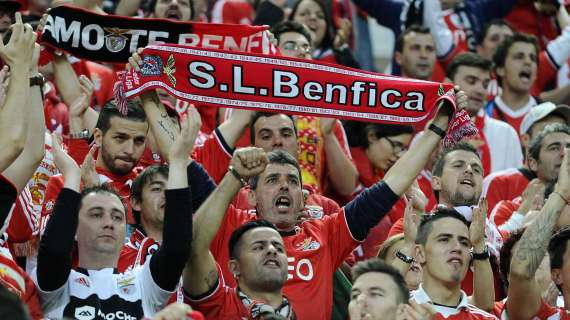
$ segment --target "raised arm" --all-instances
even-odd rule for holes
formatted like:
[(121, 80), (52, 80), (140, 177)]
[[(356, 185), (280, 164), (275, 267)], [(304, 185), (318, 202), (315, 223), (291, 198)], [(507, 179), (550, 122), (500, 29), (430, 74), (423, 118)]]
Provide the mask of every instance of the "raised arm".
[(535, 279), (535, 274), (546, 253), (547, 247), (557, 221), (562, 211), (567, 204), (565, 199), (570, 199), (570, 166), (569, 151), (565, 148), (563, 160), (554, 192), (548, 198), (538, 216), (527, 228), (513, 253), (510, 268), (507, 307), (510, 319), (531, 319), (537, 314), (541, 303), (541, 291)]
[(194, 229), (194, 235), (190, 257), (185, 268), (183, 276), (184, 290), (192, 296), (198, 296), (209, 291), (218, 282), (218, 273), (214, 258), (209, 250), (211, 244), (222, 223), (223, 219), (231, 201), (242, 186), (237, 174), (244, 180), (263, 172), (267, 163), (267, 158), (263, 149), (252, 147), (235, 150), (231, 165), (236, 174), (228, 171), (217, 187), (195, 214)]
[[(473, 259), (473, 265), (474, 269), (473, 276), (473, 294), (471, 298), (471, 303), (481, 309), (489, 312), (493, 309), (495, 300), (494, 279), (491, 264), (489, 258), (485, 259)], [(473, 209), (473, 216), (469, 231), (472, 247), (474, 253), (482, 253), (486, 247), (485, 236), (487, 209), (487, 204), (486, 199), (481, 198), (478, 207)]]
[(326, 157), (327, 170), (327, 174), (334, 188), (339, 194), (347, 196), (351, 195), (355, 189), (358, 177), (358, 172), (354, 164), (347, 153), (344, 152), (340, 143), (335, 133), (336, 126), (341, 126), (339, 120), (321, 118), (319, 122), (324, 141), (324, 145)]
[(54, 160), (56, 165), (64, 177), (65, 181), (64, 187), (60, 192), (57, 199), (53, 213), (50, 218), (40, 242), (37, 263), (37, 284), (42, 291), (53, 291), (62, 287), (66, 282), (72, 267), (72, 259), (71, 254), (75, 235), (78, 223), (78, 215), (80, 200), (80, 187), (81, 173), (79, 168), (75, 162), (62, 148), (59, 137), (52, 135)]
[(164, 222), (163, 241), (159, 249), (152, 257), (150, 263), (150, 269), (154, 279), (158, 286), (167, 291), (174, 291), (189, 255), (192, 241), (192, 212), (193, 214), (191, 195), (186, 169), (189, 155), (193, 147), (198, 128), (194, 127), (195, 117), (200, 117), (196, 112), (191, 112), (183, 122), (181, 130), (170, 150), (169, 159), (169, 171), (165, 201), (166, 199)]
[(16, 13), (16, 22), (12, 27), (12, 34), (9, 42), (5, 45), (0, 40), (0, 57), (9, 67), (11, 75), (6, 94), (6, 98), (3, 105), (0, 109), (0, 149), (3, 153), (0, 157), (0, 171), (4, 171), (18, 156), (22, 151), (26, 142), (27, 124), (26, 118), (22, 111), (22, 106), (25, 106), (26, 100), (30, 94), (29, 82), (30, 68), (35, 40), (36, 36), (30, 25), (22, 23), (21, 13)]
[[(24, 149), (18, 157), (2, 174), (12, 181), (17, 188), (19, 193), (21, 192), (40, 164), (45, 154), (45, 134), (46, 132), (44, 114), (43, 101), (40, 85), (37, 84), (30, 87), (30, 95), (26, 100), (24, 107), (21, 111), (28, 123), (27, 127), (26, 140)], [(38, 75), (38, 62), (40, 46), (37, 43), (34, 48), (34, 53), (30, 67), (30, 76)]]

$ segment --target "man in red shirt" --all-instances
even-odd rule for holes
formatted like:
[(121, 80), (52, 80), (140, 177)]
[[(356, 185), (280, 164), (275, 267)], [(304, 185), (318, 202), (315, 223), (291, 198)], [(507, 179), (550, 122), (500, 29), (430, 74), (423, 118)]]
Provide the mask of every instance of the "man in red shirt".
[[(227, 269), (227, 263), (230, 259), (227, 249), (229, 235), (240, 225), (258, 217), (266, 219), (276, 225), (284, 237), (284, 241), (288, 256), (289, 268), (288, 280), (284, 288), (284, 292), (290, 300), (299, 319), (329, 319), (331, 315), (332, 299), (332, 284), (330, 280), (334, 272), (358, 244), (365, 239), (369, 230), (378, 223), (396, 201), (409, 187), (425, 164), (441, 137), (428, 129), (419, 142), (389, 170), (383, 181), (368, 189), (336, 213), (319, 220), (299, 220), (304, 204), (303, 200), (301, 171), (296, 161), (290, 154), (280, 150), (271, 152), (268, 161), (263, 150), (256, 148), (248, 148), (235, 151), (229, 171), (216, 189), (195, 215), (197, 233), (194, 242), (194, 248), (210, 249), (222, 269)], [(229, 205), (232, 199), (248, 178), (261, 172), (259, 176), (251, 180), (252, 197), (256, 205), (256, 216)], [(433, 122), (435, 126), (447, 128), (448, 118), (440, 113)], [(458, 98), (462, 107), (468, 99), (461, 93)], [(231, 271), (222, 271), (225, 279), (233, 276)], [(251, 162), (247, 169), (243, 168), (242, 162)], [(262, 170), (253, 171), (259, 166), (263, 166)], [(209, 272), (202, 272), (202, 277), (207, 276)], [(189, 292), (195, 295), (203, 292)]]
[[(568, 205), (570, 197), (570, 158), (568, 144), (561, 148), (563, 151), (564, 157), (561, 164), (556, 185), (537, 217), (526, 229), (513, 253), (510, 266), (507, 310), (511, 319), (530, 319), (536, 317), (540, 319), (570, 319), (570, 293), (569, 289), (570, 277), (570, 248), (567, 244), (570, 237), (570, 230), (566, 227), (552, 237), (558, 220), (561, 214)], [(535, 274), (548, 249), (550, 257), (552, 278), (563, 294), (566, 308), (558, 308), (550, 306), (545, 306), (541, 297), (541, 291), (535, 280)]]
[(495, 71), (498, 78), (503, 93), (490, 102), (486, 107), (486, 112), (492, 117), (507, 122), (519, 133), (521, 123), (524, 117), (537, 103), (536, 99), (531, 94), (531, 89), (537, 77), (538, 56), (539, 54), (538, 46), (534, 37), (520, 33), (515, 33), (514, 35), (506, 38), (498, 47), (494, 55)]
[[(424, 216), (419, 226), (416, 239), (415, 254), (418, 262), (423, 266), (423, 281), (418, 290), (412, 292), (412, 299), (421, 304), (430, 303), (438, 314), (447, 320), (460, 319), (497, 319), (496, 317), (468, 303), (468, 297), (461, 289), (461, 283), (465, 276), (470, 265), (471, 259), (489, 259), (481, 254), (485, 245), (483, 240), (476, 243), (471, 243), (470, 234), (475, 231), (469, 229), (467, 220), (463, 216), (452, 209), (439, 208), (434, 214)], [(473, 245), (473, 254), (469, 253)]]
[[(128, 199), (130, 194), (130, 187), (138, 172), (136, 166), (144, 151), (146, 138), (148, 131), (148, 125), (145, 114), (141, 107), (133, 102), (129, 101), (128, 106), (128, 114), (125, 116), (120, 113), (113, 102), (109, 102), (101, 111), (94, 133), (95, 143), (99, 148), (99, 154), (95, 162), (96, 170), (102, 183), (110, 183), (119, 193), (124, 200)], [(44, 227), (53, 209), (56, 199), (64, 183), (62, 175), (51, 176), (48, 182), (45, 201), (42, 208), (41, 226)], [(88, 148), (87, 140), (81, 139), (71, 139), (68, 147), (70, 155), (74, 158), (73, 154)], [(133, 223), (132, 215), (129, 209), (128, 222)]]

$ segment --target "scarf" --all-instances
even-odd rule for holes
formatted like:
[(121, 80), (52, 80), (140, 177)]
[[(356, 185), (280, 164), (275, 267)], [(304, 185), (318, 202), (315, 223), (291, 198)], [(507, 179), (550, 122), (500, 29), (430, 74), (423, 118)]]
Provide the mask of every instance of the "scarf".
[[(191, 22), (179, 22), (166, 19), (148, 19), (132, 18), (121, 16), (96, 14), (89, 11), (68, 6), (60, 6), (49, 10), (44, 31), (41, 37), (41, 43), (53, 49), (63, 50), (79, 58), (95, 61), (110, 63), (126, 63), (131, 55), (139, 48), (155, 43), (173, 43), (187, 46), (211, 49), (220, 49), (271, 54), (276, 53), (276, 49), (269, 39), (266, 26), (229, 25)], [(40, 59), (40, 64), (46, 64), (50, 59), (50, 53), (44, 50)]]
[[(455, 107), (453, 85), (383, 75), (319, 62), (286, 57), (279, 57), (248, 53), (238, 53), (216, 50), (206, 50), (175, 45), (148, 46), (143, 52), (143, 64), (138, 72), (132, 69), (120, 76), (121, 82), (116, 86), (115, 95), (117, 105), (122, 112), (126, 111), (126, 98), (137, 96), (145, 91), (161, 88), (180, 99), (211, 106), (245, 109), (268, 112), (279, 112), (395, 124), (425, 124), (436, 112), (443, 99), (447, 100)], [(449, 145), (459, 141), (462, 137), (476, 135), (476, 130), (465, 110), (454, 112), (444, 144)]]
[(320, 126), (318, 118), (311, 116), (300, 116), (296, 118), (297, 131), (299, 150), (298, 160), (299, 165), (302, 170), (302, 180), (304, 184), (308, 184), (319, 192), (322, 192), (323, 187), (321, 183), (323, 179), (322, 174), (323, 160), (321, 157), (323, 150), (322, 136), (320, 132)]
[(488, 143), (484, 133), (485, 119), (485, 113), (479, 113), (475, 118), (475, 125), (477, 129), (478, 133), (477, 135), (473, 137), (471, 141), (473, 141), (474, 147), (476, 147), (481, 159), (484, 173), (484, 177), (491, 173), (491, 155)]
[(242, 291), (238, 290), (238, 295), (245, 308), (248, 310), (249, 319), (252, 320), (262, 319), (262, 316), (273, 315), (277, 314), (282, 316), (288, 320), (292, 320), (297, 319), (291, 305), (286, 297), (283, 297), (283, 301), (281, 305), (276, 309), (269, 305), (261, 301), (253, 300), (246, 295)]

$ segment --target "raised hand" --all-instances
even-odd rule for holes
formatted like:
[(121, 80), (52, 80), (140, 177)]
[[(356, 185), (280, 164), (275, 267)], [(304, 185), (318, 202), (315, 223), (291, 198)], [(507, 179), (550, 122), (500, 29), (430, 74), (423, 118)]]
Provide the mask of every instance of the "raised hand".
[(247, 147), (245, 148), (240, 148), (235, 151), (230, 163), (241, 177), (245, 179), (255, 176), (263, 172), (268, 162), (267, 156), (265, 152), (262, 148), (252, 147)]
[(349, 39), (352, 31), (352, 23), (346, 18), (342, 18), (340, 21), (340, 26), (337, 30), (333, 45), (335, 49), (339, 49), (348, 42)]
[(194, 146), (195, 141), (202, 123), (201, 122), (200, 114), (198, 112), (193, 106), (189, 106), (187, 110), (185, 119), (181, 122), (181, 131), (171, 147), (169, 156), (170, 162), (176, 161), (187, 162)]
[(320, 118), (319, 121), (320, 129), (323, 136), (327, 136), (333, 133), (334, 125), (335, 127), (336, 119), (334, 118)]
[(75, 160), (64, 151), (62, 146), (61, 137), (54, 133), (52, 133), (52, 151), (54, 158), (54, 162), (59, 171), (63, 174), (65, 182), (65, 187), (69, 188), (75, 191), (79, 192), (81, 176), (81, 171)]
[(16, 12), (15, 17), (16, 22), (11, 27), (12, 33), (9, 41), (6, 45), (0, 40), (0, 56), (11, 69), (29, 70), (32, 60), (33, 50), (36, 38), (36, 35), (29, 24), (24, 24), (22, 21), (21, 13)]
[(84, 75), (79, 76), (79, 81), (81, 93), (80, 96), (69, 106), (70, 117), (82, 117), (87, 109), (89, 108), (92, 99), (92, 95), (94, 91), (94, 85), (89, 78)]
[(429, 320), (434, 319), (437, 313), (435, 311), (429, 304), (419, 304), (412, 300), (411, 299), (409, 304), (400, 304), (396, 313), (396, 320)]
[(144, 48), (138, 48), (136, 52), (132, 54), (132, 55), (128, 60), (128, 62), (125, 69), (129, 70), (133, 67), (135, 71), (139, 72), (140, 68), (143, 64), (143, 60), (141, 56), (142, 52), (143, 52)]
[[(447, 130), (450, 118), (452, 114), (452, 110), (451, 106), (447, 103), (443, 103), (437, 113), (432, 122), (438, 127), (444, 130)], [(456, 111), (462, 110), (467, 108), (468, 104), (468, 97), (466, 93), (461, 90), (459, 86), (454, 86), (455, 94)]]
[(485, 230), (486, 226), (487, 206), (487, 201), (485, 198), (481, 198), (479, 201), (478, 207), (473, 208), (472, 221), (469, 230), (469, 234), (471, 243), (478, 253), (484, 248), (485, 244)]
[(98, 146), (94, 144), (90, 149), (88, 153), (84, 159), (83, 163), (81, 166), (81, 179), (83, 183), (85, 188), (93, 187), (101, 185), (99, 177), (95, 169), (96, 167), (96, 162), (94, 158), (94, 153), (98, 150)]
[(557, 182), (555, 188), (555, 192), (560, 194), (564, 199), (567, 203), (570, 198), (570, 167), (569, 150), (567, 147), (564, 151), (564, 157), (560, 169)]
[(524, 215), (530, 210), (540, 210), (541, 204), (544, 199), (545, 186), (543, 182), (539, 179), (535, 178), (528, 184), (524, 191), (522, 195), (522, 201), (520, 206), (517, 212)]

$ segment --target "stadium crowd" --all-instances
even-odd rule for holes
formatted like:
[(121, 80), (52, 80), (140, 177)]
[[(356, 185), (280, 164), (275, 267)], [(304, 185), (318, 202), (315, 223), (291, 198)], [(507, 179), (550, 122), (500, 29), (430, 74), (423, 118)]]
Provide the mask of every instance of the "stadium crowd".
[[(0, 319), (52, 319), (104, 320), (260, 319), (408, 320), (449, 319), (570, 319), (570, 165), (570, 0), (0, 0), (0, 266)], [(121, 80), (120, 71), (149, 68), (142, 48), (132, 45), (127, 63), (113, 63), (77, 56), (42, 42), (42, 33), (59, 28), (48, 12), (64, 5), (102, 18), (112, 14), (127, 23), (141, 19), (150, 25), (159, 19), (207, 25), (267, 26), (278, 55), (376, 72), (371, 45), (387, 41), (367, 27), (373, 19), (395, 35), (390, 74), (400, 77), (455, 85), (453, 99), (440, 102), (426, 124), (373, 122), (202, 105), (199, 101), (183, 101), (161, 89), (147, 90), (121, 107), (115, 83)], [(478, 133), (452, 145), (441, 143), (452, 123), (454, 108), (466, 111)], [(104, 28), (108, 35), (96, 41), (115, 49), (122, 39), (141, 39), (143, 34)], [(75, 41), (72, 28), (59, 31), (63, 40)], [(207, 79), (204, 69), (194, 71)]]

